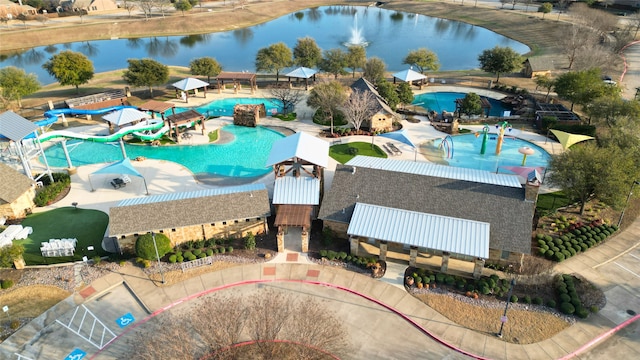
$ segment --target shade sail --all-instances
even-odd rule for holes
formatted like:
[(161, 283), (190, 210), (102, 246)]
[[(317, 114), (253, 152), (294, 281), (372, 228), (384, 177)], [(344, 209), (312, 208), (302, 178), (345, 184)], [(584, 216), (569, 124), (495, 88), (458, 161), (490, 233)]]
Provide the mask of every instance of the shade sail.
[(300, 67), (288, 73), (284, 75), (288, 77), (302, 78), (307, 79), (311, 77), (317, 73), (317, 71), (316, 70), (305, 67)]
[(559, 141), (562, 145), (565, 150), (574, 144), (580, 142), (588, 140), (594, 139), (594, 137), (583, 135), (567, 133), (562, 131), (556, 130), (551, 130), (552, 133), (557, 137)]
[(120, 126), (124, 125), (143, 119), (149, 118), (149, 115), (146, 113), (133, 108), (124, 108), (110, 113), (103, 116), (102, 118), (107, 121), (115, 125)]
[(403, 129), (402, 130), (386, 133), (379, 135), (379, 136), (388, 138), (399, 141), (412, 147), (415, 149), (416, 145), (412, 142), (408, 136), (407, 132)]
[(185, 91), (192, 90), (209, 86), (209, 84), (208, 83), (198, 79), (192, 78), (186, 78), (184, 79), (179, 81), (172, 84), (175, 88)]
[(426, 76), (411, 69), (406, 69), (408, 70), (401, 71), (393, 74), (394, 78), (396, 78), (406, 82), (410, 82), (412, 81), (425, 79), (427, 78)]
[(89, 178), (92, 191), (94, 190), (91, 181), (91, 175), (104, 174), (116, 174), (129, 175), (139, 177), (143, 179), (145, 187), (146, 192), (148, 195), (148, 190), (147, 186), (146, 181), (142, 174), (135, 169), (132, 164), (129, 158), (126, 158), (122, 160), (108, 165), (90, 174)]

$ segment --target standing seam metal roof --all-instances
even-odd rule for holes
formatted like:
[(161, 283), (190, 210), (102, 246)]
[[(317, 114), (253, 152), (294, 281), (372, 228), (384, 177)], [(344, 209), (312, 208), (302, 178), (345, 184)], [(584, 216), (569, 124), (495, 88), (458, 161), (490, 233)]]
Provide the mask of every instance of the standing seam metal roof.
[(0, 115), (0, 135), (14, 141), (19, 141), (38, 130), (38, 126), (25, 118), (11, 111), (6, 111)]
[(505, 174), (498, 174), (491, 172), (480, 170), (461, 168), (424, 162), (418, 162), (403, 160), (397, 160), (373, 157), (358, 155), (345, 164), (350, 166), (361, 167), (421, 175), (450, 179), (468, 181), (487, 184), (521, 188), (522, 186), (517, 176)]
[(356, 203), (354, 211), (347, 232), (350, 235), (365, 237), (433, 249), (485, 259), (489, 257), (490, 225), (489, 223), (411, 211), (361, 203)]
[(295, 177), (291, 176), (277, 177), (274, 184), (273, 198), (272, 203), (276, 204), (315, 205), (319, 205), (320, 185), (320, 179), (305, 176)]
[(201, 197), (206, 197), (219, 195), (253, 191), (265, 190), (266, 188), (264, 184), (248, 184), (246, 185), (202, 190), (187, 192), (171, 193), (126, 199), (123, 200), (118, 203), (117, 207), (129, 206), (162, 202), (177, 200), (189, 199)]

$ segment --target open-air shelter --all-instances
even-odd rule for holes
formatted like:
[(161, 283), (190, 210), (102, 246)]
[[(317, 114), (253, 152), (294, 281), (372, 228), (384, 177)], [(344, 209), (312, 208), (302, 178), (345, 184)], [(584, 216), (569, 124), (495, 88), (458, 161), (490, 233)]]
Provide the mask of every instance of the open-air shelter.
[(312, 69), (305, 67), (299, 67), (284, 75), (288, 77), (289, 85), (291, 85), (291, 78), (304, 79), (305, 81), (305, 90), (308, 90), (309, 78), (313, 78), (313, 82), (315, 83), (317, 70)]
[(193, 91), (195, 97), (197, 95), (197, 91), (202, 88), (205, 99), (206, 97), (206, 91), (209, 83), (203, 81), (198, 79), (189, 77), (179, 81), (172, 84), (172, 86), (176, 88), (176, 95), (178, 95), (178, 90), (182, 91), (181, 92), (180, 98), (188, 103), (189, 93), (191, 91)]
[(225, 86), (225, 80), (228, 84), (230, 81), (233, 85), (234, 93), (237, 93), (240, 89), (243, 82), (248, 82), (251, 89), (251, 94), (253, 94), (257, 88), (256, 77), (256, 73), (244, 72), (221, 72), (216, 78), (218, 90), (219, 94)]
[(165, 120), (168, 124), (170, 129), (169, 132), (169, 136), (171, 136), (171, 129), (173, 129), (175, 138), (177, 142), (180, 142), (180, 138), (179, 127), (182, 126), (190, 127), (192, 125), (196, 125), (200, 120), (201, 132), (204, 136), (205, 130), (205, 116), (194, 110), (187, 110), (187, 111), (175, 114), (168, 116)]
[(412, 82), (420, 80), (422, 85), (425, 80), (428, 77), (424, 75), (411, 69), (407, 69), (393, 74), (394, 81), (394, 85), (396, 83), (396, 79), (403, 80), (401, 81), (408, 82), (410, 86), (414, 83)]
[(160, 101), (154, 100), (150, 100), (138, 107), (142, 111), (146, 111), (151, 112), (151, 117), (155, 119), (155, 113), (160, 114), (161, 119), (165, 121), (165, 115), (167, 111), (171, 109), (173, 114), (175, 114), (175, 105), (171, 103), (167, 102)]
[(89, 182), (91, 187), (91, 191), (95, 191), (91, 179), (92, 175), (107, 174), (111, 174), (128, 175), (132, 176), (139, 177), (143, 180), (145, 188), (145, 192), (147, 195), (149, 194), (145, 178), (144, 179), (143, 175), (134, 168), (129, 158), (124, 159), (119, 161), (108, 165), (94, 172), (89, 175)]

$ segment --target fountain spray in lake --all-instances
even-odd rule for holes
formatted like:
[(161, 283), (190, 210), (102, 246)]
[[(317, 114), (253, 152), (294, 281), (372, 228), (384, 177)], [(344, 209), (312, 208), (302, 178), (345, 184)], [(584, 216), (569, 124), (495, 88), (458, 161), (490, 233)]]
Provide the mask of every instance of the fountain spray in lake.
[(358, 28), (357, 13), (354, 16), (354, 25), (351, 29), (351, 36), (349, 40), (343, 45), (350, 46), (366, 46), (369, 44), (368, 43), (363, 36), (360, 28)]

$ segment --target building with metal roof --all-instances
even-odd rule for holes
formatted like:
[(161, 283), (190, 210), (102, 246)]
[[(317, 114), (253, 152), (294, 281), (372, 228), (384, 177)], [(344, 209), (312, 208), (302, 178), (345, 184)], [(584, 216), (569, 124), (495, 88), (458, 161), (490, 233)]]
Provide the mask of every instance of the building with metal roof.
[(117, 206), (110, 209), (109, 236), (116, 237), (120, 249), (129, 249), (133, 247), (138, 236), (152, 231), (164, 234), (169, 237), (174, 245), (193, 240), (208, 239), (213, 237), (244, 236), (250, 231), (256, 234), (267, 232), (266, 218), (271, 215), (268, 191), (263, 184), (251, 185), (182, 193), (166, 194), (134, 199), (124, 200)]
[[(373, 242), (379, 246), (379, 257), (386, 258), (387, 246), (395, 246), (397, 251), (409, 251), (411, 262), (415, 265), (417, 252), (422, 252), (443, 257), (442, 267), (445, 271), (449, 257), (476, 261), (476, 271), (481, 271), (484, 260), (519, 262), (524, 254), (529, 254), (531, 246), (531, 229), (538, 187), (534, 184), (520, 185), (517, 176), (513, 176), (515, 184), (510, 181), (496, 181), (490, 176), (481, 176), (473, 171), (468, 175), (438, 171), (431, 173), (417, 170), (417, 166), (408, 171), (399, 164), (368, 163), (361, 160), (353, 162), (361, 166), (337, 165), (331, 188), (324, 196), (318, 217), (324, 221), (324, 226), (333, 230), (339, 235), (350, 238), (352, 255), (360, 253), (360, 242)], [(373, 222), (366, 223), (364, 219), (368, 215), (356, 213), (355, 208), (361, 204), (383, 208), (369, 214)], [(488, 253), (481, 252), (475, 247), (484, 242), (484, 226), (489, 228)], [(386, 224), (386, 229), (364, 231), (363, 227), (379, 222)], [(422, 233), (415, 232), (418, 220), (426, 223), (431, 221), (432, 227), (421, 227)], [(464, 246), (452, 246), (452, 239), (462, 239), (469, 243)], [(470, 225), (476, 223), (488, 224), (476, 228)], [(358, 224), (350, 227), (355, 215)], [(396, 160), (385, 160), (389, 162), (402, 163)], [(370, 168), (366, 164), (376, 164)], [(459, 250), (453, 252), (452, 247)], [(413, 233), (406, 229), (413, 229)]]
[(302, 132), (299, 132), (276, 141), (273, 145), (265, 166), (273, 166), (275, 176), (273, 198), (272, 202), (276, 209), (276, 215), (275, 224), (278, 228), (277, 242), (279, 251), (284, 251), (284, 228), (289, 227), (302, 227), (302, 252), (308, 251), (308, 231), (311, 227), (312, 220), (316, 218), (322, 196), (324, 168), (328, 165), (330, 144), (326, 141)]

